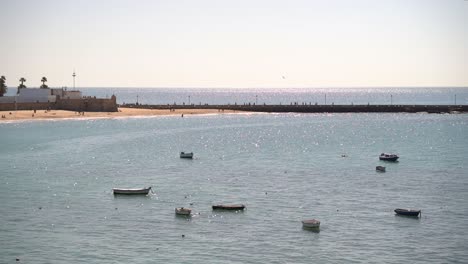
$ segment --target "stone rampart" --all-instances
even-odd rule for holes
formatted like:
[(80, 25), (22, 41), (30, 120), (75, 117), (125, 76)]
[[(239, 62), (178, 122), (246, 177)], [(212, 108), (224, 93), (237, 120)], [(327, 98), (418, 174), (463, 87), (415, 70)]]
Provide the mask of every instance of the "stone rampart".
[(44, 103), (0, 103), (0, 111), (5, 111), (24, 110), (45, 110), (51, 108), (50, 106), (54, 104), (52, 103), (42, 102)]
[(61, 110), (80, 111), (89, 112), (118, 112), (115, 95), (109, 99), (105, 99), (90, 97), (79, 99), (57, 99), (57, 101), (52, 103), (46, 103), (48, 102), (40, 103), (0, 103), (0, 111), (26, 110), (44, 110), (48, 109)]

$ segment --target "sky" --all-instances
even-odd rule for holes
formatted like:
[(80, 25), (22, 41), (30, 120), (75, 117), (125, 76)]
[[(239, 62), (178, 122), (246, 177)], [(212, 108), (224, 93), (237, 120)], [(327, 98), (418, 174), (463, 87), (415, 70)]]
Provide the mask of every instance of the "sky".
[(76, 71), (76, 87), (208, 87), (251, 88), (354, 87), (385, 87), (468, 86), (468, 0), (462, 0), (257, 0), (64, 0), (1, 0), (0, 75), (6, 76), (8, 87), (17, 87), (21, 77), (26, 78), (28, 87), (39, 87), (43, 76), (47, 77), (49, 87), (73, 86), (72, 72)]

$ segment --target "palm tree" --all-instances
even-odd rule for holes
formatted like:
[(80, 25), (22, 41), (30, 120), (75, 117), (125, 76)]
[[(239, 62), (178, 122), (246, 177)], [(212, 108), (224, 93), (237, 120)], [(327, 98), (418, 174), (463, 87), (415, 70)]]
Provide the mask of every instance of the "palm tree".
[(6, 79), (5, 76), (1, 76), (0, 79), (0, 97), (2, 97), (7, 91), (7, 86), (5, 84)]
[(22, 76), (19, 80), (21, 83), (18, 87), (17, 94), (19, 94), (20, 90), (20, 89), (25, 88), (27, 87), (22, 83), (27, 82), (25, 81), (27, 80), (23, 77)]
[(22, 87), (22, 88), (26, 86), (22, 83), (26, 82), (26, 79), (23, 77), (21, 77), (19, 81), (21, 82), (20, 87)]
[(47, 84), (46, 86), (45, 83), (46, 81), (47, 83), (47, 78), (46, 77), (42, 77), (41, 82), (44, 84), (39, 88), (48, 88)]

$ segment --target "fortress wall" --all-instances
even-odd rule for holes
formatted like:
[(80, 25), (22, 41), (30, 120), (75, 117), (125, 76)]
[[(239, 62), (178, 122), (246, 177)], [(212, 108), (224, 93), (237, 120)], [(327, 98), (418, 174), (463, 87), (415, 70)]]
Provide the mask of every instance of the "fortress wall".
[(37, 103), (0, 103), (0, 111), (14, 111), (15, 109), (20, 110), (44, 110), (48, 109), (63, 110), (77, 111), (100, 112), (118, 112), (116, 101), (114, 96), (113, 98), (109, 99), (88, 98), (80, 99), (59, 99), (54, 103), (41, 102)]
[(0, 111), (7, 111), (22, 110), (45, 110), (49, 108), (53, 109), (53, 103), (49, 103), (46, 102), (42, 103), (0, 103)]
[(114, 112), (118, 111), (116, 102), (112, 99), (86, 98), (81, 99), (61, 99), (57, 100), (56, 109), (75, 111), (104, 112)]

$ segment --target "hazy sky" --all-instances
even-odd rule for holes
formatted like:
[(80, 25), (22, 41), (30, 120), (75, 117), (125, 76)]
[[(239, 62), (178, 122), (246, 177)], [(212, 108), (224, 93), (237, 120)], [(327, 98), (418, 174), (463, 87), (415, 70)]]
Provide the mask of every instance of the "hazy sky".
[(26, 77), (28, 87), (39, 87), (42, 75), (49, 79), (49, 86), (73, 86), (72, 72), (76, 68), (78, 87), (315, 87), (378, 86), (468, 86), (468, 0), (287, 0), (283, 1), (267, 0), (81, 0), (0, 0), (1, 13), (0, 64), (0, 75), (6, 75), (8, 87), (17, 87), (19, 77)]

